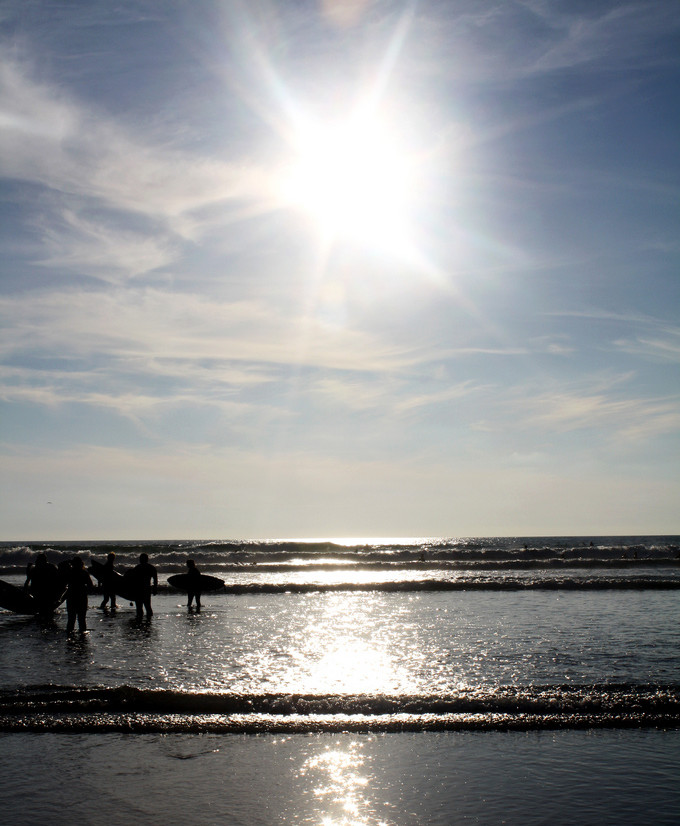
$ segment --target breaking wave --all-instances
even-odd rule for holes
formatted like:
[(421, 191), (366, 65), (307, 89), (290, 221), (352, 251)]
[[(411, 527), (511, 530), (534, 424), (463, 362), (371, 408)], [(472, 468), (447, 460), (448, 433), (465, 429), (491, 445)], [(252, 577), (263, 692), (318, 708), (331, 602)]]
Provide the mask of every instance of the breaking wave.
[(680, 536), (622, 537), (595, 537), (587, 542), (581, 537), (505, 537), (462, 539), (420, 539), (392, 541), (290, 541), (278, 540), (178, 541), (112, 542), (0, 543), (0, 568), (23, 567), (40, 552), (46, 552), (55, 562), (76, 554), (101, 557), (111, 551), (115, 552), (120, 564), (134, 564), (140, 552), (149, 554), (160, 571), (183, 565), (188, 555), (202, 568), (285, 566), (297, 568), (313, 565), (390, 565), (426, 563), (430, 565), (471, 564), (475, 566), (487, 564), (538, 566), (573, 564), (619, 564), (623, 561), (636, 562), (677, 562), (680, 558)]
[(344, 695), (207, 693), (122, 687), (28, 686), (16, 691), (0, 692), (0, 731), (72, 732), (115, 731), (152, 732), (244, 732), (487, 730), (524, 730), (594, 728), (676, 728), (680, 723), (680, 687), (669, 685), (606, 684), (508, 687), (491, 690), (468, 689), (447, 695)]

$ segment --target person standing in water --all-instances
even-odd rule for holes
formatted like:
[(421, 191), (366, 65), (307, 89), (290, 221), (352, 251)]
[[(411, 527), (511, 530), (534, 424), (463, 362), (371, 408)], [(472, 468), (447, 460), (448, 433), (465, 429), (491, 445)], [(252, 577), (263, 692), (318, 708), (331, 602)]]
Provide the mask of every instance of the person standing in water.
[(26, 572), (26, 580), (23, 586), (37, 599), (41, 599), (51, 590), (58, 573), (57, 567), (52, 563), (49, 562), (45, 553), (40, 553), (36, 558), (35, 563), (29, 563)]
[(116, 595), (114, 589), (113, 580), (115, 557), (115, 552), (108, 552), (106, 560), (103, 566), (103, 570), (104, 578), (101, 583), (103, 594), (103, 600), (99, 607), (105, 609), (110, 601), (110, 607), (112, 611), (116, 611)]
[(57, 568), (53, 563), (49, 562), (45, 553), (39, 553), (34, 563), (29, 563), (27, 567), (24, 589), (28, 590), (38, 603), (40, 615), (50, 616), (63, 596), (64, 583)]
[(67, 632), (71, 633), (74, 629), (77, 618), (79, 631), (84, 633), (87, 629), (86, 622), (86, 615), (88, 607), (88, 594), (93, 586), (91, 579), (84, 566), (83, 560), (78, 556), (74, 556), (70, 564), (70, 569), (67, 573), (67, 590), (66, 595), (67, 617)]
[(186, 560), (187, 571), (187, 575), (189, 582), (187, 590), (188, 592), (188, 601), (187, 605), (188, 609), (192, 609), (192, 603), (195, 598), (196, 609), (199, 613), (201, 609), (201, 603), (200, 599), (201, 595), (200, 580), (201, 575), (193, 559)]
[(147, 617), (154, 615), (151, 605), (151, 595), (156, 595), (158, 581), (156, 568), (149, 563), (147, 553), (141, 553), (139, 559), (139, 563), (132, 571), (135, 584), (135, 601), (137, 618), (142, 618), (145, 609)]

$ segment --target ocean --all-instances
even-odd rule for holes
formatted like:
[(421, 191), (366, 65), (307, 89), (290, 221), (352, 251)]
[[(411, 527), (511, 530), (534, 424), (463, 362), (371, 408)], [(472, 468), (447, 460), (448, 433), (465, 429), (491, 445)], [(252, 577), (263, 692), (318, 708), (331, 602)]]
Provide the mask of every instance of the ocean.
[[(133, 606), (119, 597), (117, 612), (99, 610), (100, 594), (91, 594), (87, 633), (66, 634), (64, 609), (48, 620), (0, 611), (0, 800), (10, 823), (281, 824), (561, 824), (676, 824), (680, 818), (680, 537), (676, 536), (439, 539), (0, 543), (0, 579), (22, 585), (26, 566), (42, 551), (55, 563), (76, 555), (100, 561), (113, 549), (119, 570), (133, 566), (144, 551), (159, 571), (153, 618), (138, 620)], [(224, 589), (203, 595), (201, 613), (186, 608), (186, 596), (167, 584), (168, 575), (185, 571), (185, 559), (193, 558), (201, 572), (224, 579)]]

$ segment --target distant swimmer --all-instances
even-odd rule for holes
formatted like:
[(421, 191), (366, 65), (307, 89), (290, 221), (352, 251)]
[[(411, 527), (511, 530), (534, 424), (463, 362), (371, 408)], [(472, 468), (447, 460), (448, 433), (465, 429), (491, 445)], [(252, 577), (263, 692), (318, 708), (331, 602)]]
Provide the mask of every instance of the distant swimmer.
[(103, 594), (103, 600), (99, 607), (105, 609), (110, 601), (110, 607), (112, 611), (116, 611), (116, 596), (113, 582), (115, 570), (115, 552), (109, 552), (102, 569), (103, 578), (101, 582)]
[(67, 632), (71, 633), (74, 629), (77, 618), (79, 631), (83, 632), (87, 631), (86, 616), (88, 608), (88, 593), (93, 587), (92, 581), (84, 566), (83, 560), (78, 556), (73, 556), (68, 574), (66, 598), (67, 614)]
[(199, 613), (201, 609), (201, 582), (200, 584), (201, 575), (193, 559), (186, 560), (188, 584), (188, 600), (187, 607), (191, 610), (193, 601), (195, 598), (196, 605), (196, 609)]
[(145, 609), (147, 617), (150, 617), (154, 614), (151, 606), (151, 595), (156, 595), (158, 582), (157, 571), (155, 567), (149, 563), (147, 553), (141, 553), (139, 559), (139, 564), (133, 569), (132, 574), (135, 590), (135, 601), (137, 617), (142, 618)]

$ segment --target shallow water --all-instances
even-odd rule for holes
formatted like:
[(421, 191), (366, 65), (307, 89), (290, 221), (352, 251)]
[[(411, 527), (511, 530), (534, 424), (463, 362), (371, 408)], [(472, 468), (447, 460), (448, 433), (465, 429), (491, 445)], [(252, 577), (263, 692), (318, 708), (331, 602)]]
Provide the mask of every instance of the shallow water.
[(0, 734), (0, 794), (13, 826), (142, 823), (166, 826), (305, 824), (317, 826), (384, 826), (488, 823), (527, 826), (542, 824), (615, 824), (625, 826), (676, 824), (680, 803), (680, 732), (676, 731), (519, 732), (515, 733), (437, 733), (358, 735), (336, 734), (279, 736), (213, 735), (55, 735)]
[(202, 614), (189, 614), (178, 595), (164, 594), (154, 598), (155, 617), (140, 623), (126, 602), (114, 616), (91, 608), (88, 615), (90, 631), (84, 638), (66, 639), (63, 613), (48, 624), (3, 612), (0, 616), (0, 688), (49, 683), (65, 685), (134, 685), (202, 691), (322, 693), (435, 694), (467, 687), (575, 683), (680, 683), (680, 599), (674, 591), (590, 592), (442, 592), (402, 595), (382, 592), (230, 596), (221, 594), (205, 596)]

